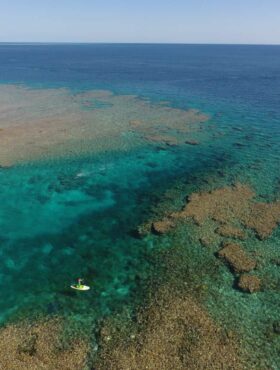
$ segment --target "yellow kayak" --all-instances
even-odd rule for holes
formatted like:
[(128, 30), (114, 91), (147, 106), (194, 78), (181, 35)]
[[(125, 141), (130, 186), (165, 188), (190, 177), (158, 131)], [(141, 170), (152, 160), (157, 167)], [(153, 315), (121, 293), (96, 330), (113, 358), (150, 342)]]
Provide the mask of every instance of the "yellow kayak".
[(71, 288), (76, 290), (85, 291), (90, 290), (90, 287), (85, 285), (71, 285)]

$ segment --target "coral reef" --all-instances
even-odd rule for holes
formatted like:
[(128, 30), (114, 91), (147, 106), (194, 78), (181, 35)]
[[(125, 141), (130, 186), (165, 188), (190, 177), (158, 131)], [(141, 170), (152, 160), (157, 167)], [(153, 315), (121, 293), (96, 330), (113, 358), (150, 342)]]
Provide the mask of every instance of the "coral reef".
[(183, 296), (175, 292), (173, 286), (165, 286), (159, 290), (143, 312), (138, 315), (137, 322), (142, 327), (137, 331), (132, 327), (129, 335), (129, 330), (124, 332), (107, 322), (101, 332), (101, 338), (102, 348), (96, 368), (100, 370), (121, 370), (126, 369), (135, 370), (154, 369), (169, 370), (173, 368), (177, 370), (184, 369), (194, 370), (201, 369), (243, 369), (238, 353), (238, 342), (233, 334), (226, 333), (214, 323), (203, 308), (191, 296)]
[(203, 225), (207, 220), (212, 219), (220, 225), (216, 231), (221, 235), (227, 237), (238, 238), (243, 239), (247, 235), (236, 225), (240, 224), (247, 228), (254, 230), (260, 239), (268, 238), (277, 226), (280, 221), (280, 201), (277, 201), (269, 203), (257, 202), (254, 200), (255, 194), (248, 186), (237, 183), (236, 185), (217, 189), (210, 192), (194, 193), (189, 196), (187, 203), (181, 211), (170, 213), (168, 217), (173, 223), (177, 220), (187, 218), (192, 218), (197, 225)]
[(48, 158), (67, 157), (72, 157), (78, 154), (98, 153), (108, 150), (127, 150), (142, 145), (147, 142), (154, 144), (177, 145), (179, 137), (182, 144), (191, 132), (200, 130), (197, 124), (207, 121), (209, 117), (196, 110), (177, 109), (153, 103), (132, 95), (115, 95), (107, 91), (89, 91), (82, 93), (73, 93), (66, 89), (48, 89), (40, 90), (10, 85), (2, 85), (0, 89), (0, 98), (1, 102), (0, 113), (0, 154), (2, 166), (9, 166), (21, 162)]
[(232, 221), (232, 219), (239, 218), (243, 215), (244, 206), (254, 195), (253, 191), (249, 187), (239, 184), (235, 185), (237, 186), (218, 189), (211, 192), (199, 193), (194, 193), (189, 197), (187, 205), (179, 213), (171, 215), (174, 217), (192, 217), (197, 224), (202, 224), (207, 218), (211, 218), (220, 223), (224, 224)]
[(254, 192), (248, 186), (237, 184), (235, 186), (218, 189), (208, 193), (195, 193), (190, 196), (189, 201), (185, 208), (176, 216), (183, 217), (192, 217), (198, 224), (202, 224), (207, 218), (211, 218), (219, 223), (223, 224), (223, 230), (229, 230), (229, 224), (239, 222), (246, 227), (254, 230), (261, 239), (269, 236), (277, 225), (280, 220), (280, 202), (270, 203), (253, 203)]
[(275, 203), (259, 203), (253, 204), (251, 208), (251, 212), (248, 218), (244, 222), (246, 226), (255, 230), (261, 240), (269, 236), (277, 226), (280, 221), (280, 201), (276, 201)]
[(259, 291), (261, 286), (261, 280), (256, 276), (252, 275), (242, 274), (239, 279), (238, 283), (238, 287), (242, 290), (246, 292), (253, 293)]
[(210, 247), (212, 245), (213, 241), (214, 240), (208, 237), (204, 236), (200, 238), (199, 239), (199, 240), (202, 246), (205, 247)]
[(220, 226), (214, 231), (218, 234), (223, 237), (233, 238), (238, 239), (245, 239), (246, 235), (244, 231), (239, 228), (233, 226), (228, 224), (225, 224)]
[(8, 325), (0, 329), (0, 369), (17, 370), (21, 369), (28, 370), (43, 369), (62, 370), (81, 370), (85, 368), (86, 363), (89, 350), (89, 345), (83, 340), (75, 339), (75, 341), (66, 348), (62, 348), (63, 344), (60, 339), (60, 335), (62, 330), (62, 325), (59, 319), (53, 319), (49, 320), (42, 320), (32, 324), (24, 323)]
[(170, 231), (170, 229), (174, 227), (174, 223), (171, 221), (167, 219), (163, 219), (165, 220), (153, 222), (152, 225), (152, 230), (157, 234), (164, 234), (169, 231)]
[(252, 270), (256, 267), (256, 262), (252, 258), (248, 257), (239, 245), (231, 243), (227, 243), (218, 253), (218, 256), (226, 261), (233, 270), (234, 272), (239, 273), (244, 272), (248, 272)]

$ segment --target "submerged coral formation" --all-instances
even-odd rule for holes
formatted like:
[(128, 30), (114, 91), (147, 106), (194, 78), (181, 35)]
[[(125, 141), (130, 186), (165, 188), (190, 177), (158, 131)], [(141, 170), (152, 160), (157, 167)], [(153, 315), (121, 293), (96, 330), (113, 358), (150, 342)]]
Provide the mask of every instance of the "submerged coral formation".
[[(142, 225), (141, 229), (151, 233), (147, 238), (151, 238), (154, 242), (166, 246), (166, 252), (169, 256), (167, 260), (163, 260), (162, 264), (167, 267), (161, 275), (167, 281), (174, 281), (177, 286), (186, 286), (188, 290), (187, 297), (196, 297), (196, 293), (191, 282), (196, 278), (200, 293), (202, 298), (198, 297), (198, 302), (206, 302), (212, 317), (226, 328), (235, 328), (242, 339), (245, 356), (249, 355), (250, 359), (244, 368), (273, 368), (277, 362), (278, 356), (275, 352), (278, 337), (274, 334), (271, 345), (266, 345), (267, 339), (267, 331), (271, 330), (279, 304), (279, 300), (276, 291), (279, 281), (277, 274), (278, 258), (272, 260), (275, 265), (271, 266), (271, 256), (276, 256), (278, 244), (279, 229), (275, 230), (279, 221), (279, 201), (271, 201), (264, 204), (249, 186), (238, 184), (231, 186), (226, 186), (210, 191), (191, 193), (186, 202), (184, 195), (189, 191), (185, 187), (180, 194), (174, 193), (171, 198), (173, 205), (176, 204), (176, 210), (163, 196), (163, 201), (158, 205), (150, 222)], [(182, 249), (188, 250), (189, 255), (186, 259), (182, 257), (174, 259), (171, 255), (175, 254), (177, 245), (182, 245)], [(270, 303), (264, 313), (263, 308), (268, 299)], [(277, 199), (277, 193), (270, 195), (270, 199)], [(198, 368), (209, 368), (201, 366), (197, 363)], [(251, 296), (245, 293), (256, 293)], [(262, 347), (261, 351), (257, 351), (258, 347)], [(140, 356), (140, 348), (136, 356)], [(257, 325), (253, 324), (259, 320)]]
[(191, 297), (178, 294), (171, 285), (160, 289), (156, 294), (153, 300), (143, 312), (138, 315), (137, 322), (140, 328), (138, 332), (132, 331), (130, 336), (126, 331), (124, 332), (109, 324), (102, 329), (101, 334), (102, 347), (97, 367), (100, 370), (119, 370), (128, 369), (132, 370), (157, 369), (165, 370), (176, 369), (188, 369), (192, 370), (203, 369), (243, 369), (238, 353), (238, 342), (233, 333), (226, 333), (214, 323), (203, 308)]
[(0, 369), (18, 370), (21, 369), (27, 370), (44, 369), (61, 370), (59, 369), (72, 370), (80, 370), (85, 368), (86, 363), (89, 350), (89, 346), (86, 341), (75, 338), (74, 342), (70, 343), (68, 348), (63, 348), (60, 336), (62, 329), (61, 322), (57, 319), (43, 320), (30, 324), (26, 323), (12, 324), (8, 325), (0, 330)]
[(218, 234), (223, 237), (226, 237), (238, 239), (245, 239), (246, 235), (244, 231), (239, 228), (233, 226), (228, 224), (224, 224), (222, 225), (221, 225), (214, 231)]
[(9, 166), (19, 162), (46, 158), (69, 157), (83, 154), (103, 152), (107, 150), (128, 150), (143, 144), (151, 143), (167, 145), (175, 145), (188, 137), (189, 132), (199, 131), (201, 127), (195, 125), (208, 120), (208, 116), (195, 110), (178, 109), (164, 106), (130, 95), (115, 95), (108, 91), (89, 91), (81, 93), (73, 93), (66, 89), (47, 89), (41, 90), (3, 84), (0, 88), (0, 98), (1, 102), (0, 111), (0, 150), (1, 166)]
[(246, 254), (239, 245), (231, 243), (227, 243), (218, 253), (219, 257), (225, 260), (234, 271), (234, 272), (239, 273), (244, 272), (248, 272), (252, 270), (256, 267), (256, 261), (254, 260), (250, 257), (246, 255)]
[(248, 218), (244, 219), (244, 222), (246, 226), (255, 230), (259, 237), (263, 239), (269, 236), (277, 226), (280, 221), (280, 201), (273, 203), (259, 203), (253, 204), (251, 209), (251, 213)]
[(240, 238), (244, 238), (245, 234), (241, 228), (242, 226), (254, 230), (259, 238), (263, 239), (269, 236), (277, 226), (280, 221), (280, 201), (271, 202), (271, 203), (256, 202), (254, 198), (255, 194), (249, 186), (239, 184), (214, 190), (209, 192), (195, 193), (191, 194), (186, 204), (181, 211), (170, 213), (169, 218), (170, 224), (176, 220), (191, 217), (197, 225), (201, 225), (209, 219), (212, 219), (220, 225), (217, 231), (220, 235), (229, 237)]
[(192, 217), (197, 224), (202, 224), (207, 218), (211, 218), (216, 221), (222, 224), (230, 222), (234, 219), (241, 219), (244, 212), (244, 205), (251, 200), (254, 195), (253, 191), (249, 187), (239, 184), (235, 185), (237, 186), (217, 189), (211, 192), (199, 193), (194, 193), (190, 195), (187, 205), (184, 207), (182, 211), (173, 214), (172, 217), (178, 218), (185, 217)]
[(164, 219), (166, 220), (157, 221), (153, 222), (152, 225), (152, 229), (155, 233), (159, 234), (163, 234), (167, 232), (172, 228), (174, 227), (174, 223), (170, 220), (168, 219)]
[(259, 291), (261, 286), (261, 281), (257, 276), (245, 274), (242, 274), (239, 279), (238, 283), (238, 287), (243, 291), (253, 293)]

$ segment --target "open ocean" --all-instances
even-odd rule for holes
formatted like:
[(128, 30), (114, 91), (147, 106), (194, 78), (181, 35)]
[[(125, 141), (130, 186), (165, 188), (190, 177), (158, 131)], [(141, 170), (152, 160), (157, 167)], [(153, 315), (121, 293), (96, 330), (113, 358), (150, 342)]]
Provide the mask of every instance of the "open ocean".
[[(225, 240), (215, 240), (209, 249), (201, 244), (195, 234), (200, 226), (192, 225), (159, 236), (152, 232), (138, 236), (139, 226), (181, 208), (192, 193), (206, 192), (240, 183), (253, 189), (255, 202), (277, 203), (280, 198), (280, 46), (85, 44), (0, 44), (0, 138), (10, 126), (22, 126), (20, 131), (15, 130), (15, 156), (11, 156), (8, 146), (0, 161), (0, 318), (1, 323), (41, 315), (61, 315), (88, 328), (104, 317), (140, 304), (151, 274), (157, 274), (156, 261), (148, 256), (155, 250), (168, 249), (178, 243), (188, 250), (188, 265), (197, 284), (209, 286), (203, 303), (211, 317), (221, 325), (237, 332), (259, 368), (279, 369), (280, 327), (280, 230), (276, 212), (274, 229), (263, 239), (252, 228), (242, 225), (248, 236), (238, 242), (246, 252), (257, 260), (256, 274), (261, 281), (261, 290), (252, 294), (239, 290), (236, 282), (238, 278), (216, 254)], [(94, 143), (81, 136), (78, 143), (69, 139), (64, 149), (63, 137), (54, 135), (40, 147), (40, 136), (30, 137), (20, 146), (25, 129), (32, 120), (30, 132), (36, 132), (36, 119), (53, 126), (54, 133), (61, 124), (67, 135), (67, 124), (74, 122), (78, 116), (87, 133), (94, 136), (91, 125), (102, 122), (95, 130), (103, 135)], [(77, 294), (68, 287), (81, 276), (92, 289), (84, 294)], [(190, 131), (183, 130), (181, 120), (193, 120)], [(213, 265), (216, 269), (213, 277), (206, 267)], [(184, 115), (187, 110), (193, 110), (195, 118)], [(125, 123), (129, 115), (131, 130)], [(157, 136), (162, 124), (166, 128)], [(226, 241), (236, 242), (234, 236)], [(145, 121), (144, 128), (138, 128)]]

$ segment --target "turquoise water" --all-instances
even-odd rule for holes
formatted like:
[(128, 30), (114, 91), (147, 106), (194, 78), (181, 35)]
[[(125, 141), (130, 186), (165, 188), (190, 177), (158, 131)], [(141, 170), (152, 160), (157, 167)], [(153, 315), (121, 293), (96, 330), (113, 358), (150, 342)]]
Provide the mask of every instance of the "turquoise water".
[[(104, 45), (16, 46), (0, 45), (0, 79), (3, 84), (27, 86), (32, 89), (67, 88), (70, 94), (100, 89), (112, 90), (116, 95), (133, 94), (152, 101), (156, 106), (167, 100), (170, 107), (183, 109), (196, 108), (210, 116), (209, 120), (191, 137), (199, 140), (200, 144), (174, 146), (142, 142), (123, 150), (115, 149), (90, 153), (77, 153), (73, 156), (35, 160), (0, 168), (0, 285), (5, 294), (0, 300), (0, 322), (22, 315), (31, 315), (37, 312), (72, 315), (79, 320), (94, 320), (137, 301), (138, 295), (151, 267), (149, 253), (159, 245), (170, 246), (175, 241), (167, 237), (159, 238), (151, 235), (142, 239), (135, 236), (136, 228), (154, 215), (154, 210), (161, 202), (164, 192), (178, 183), (185, 185), (185, 192), (181, 194), (182, 199), (194, 191), (211, 189), (240, 182), (248, 184), (256, 191), (257, 199), (264, 201), (274, 201), (280, 197), (280, 148), (279, 144), (280, 105), (280, 47), (220, 46), (194, 46)], [(249, 251), (256, 250), (262, 255), (263, 268), (259, 273), (266, 283), (264, 291), (254, 295), (243, 294), (234, 287), (234, 279), (226, 267), (221, 266), (217, 278), (201, 274), (212, 288), (207, 303), (212, 315), (227, 325), (244, 330), (251, 346), (258, 337), (261, 345), (272, 340), (271, 349), (267, 350), (273, 358), (271, 367), (277, 369), (277, 337), (266, 339), (265, 333), (278, 319), (280, 270), (275, 261), (280, 258), (279, 227), (266, 241), (260, 241), (253, 236), (242, 246)], [(215, 250), (205, 252), (200, 249), (190, 231), (178, 235), (179, 243), (185, 243), (194, 273), (206, 262), (215, 265)], [(81, 276), (92, 289), (84, 295), (71, 291), (68, 286)], [(101, 102), (90, 109), (111, 108)]]
[[(98, 310), (97, 301), (107, 313), (111, 306), (128, 299), (131, 289), (135, 289), (135, 279), (144, 269), (146, 248), (151, 247), (144, 241), (135, 239), (133, 233), (139, 225), (151, 216), (151, 207), (160, 200), (160, 194), (179, 177), (194, 174), (197, 169), (203, 170), (203, 163), (198, 166), (194, 163), (213, 149), (205, 148), (204, 154), (201, 148), (190, 153), (185, 150), (164, 150), (156, 148), (144, 148), (124, 155), (108, 154), (98, 157), (90, 157), (73, 160), (63, 160), (23, 165), (1, 170), (1, 209), (0, 213), (2, 274), (1, 281), (3, 288), (8, 285), (12, 290), (1, 303), (3, 320), (12, 312), (31, 303), (33, 310), (37, 305), (45, 311), (56, 302), (62, 300), (63, 304), (54, 304), (63, 312), (67, 311), (80, 312), (81, 297), (69, 292), (69, 284), (79, 276), (83, 276), (93, 288), (92, 292), (85, 298), (90, 306), (94, 305), (94, 310)], [(218, 162), (221, 154), (213, 152), (213, 167)], [(82, 310), (88, 310), (87, 305)]]

